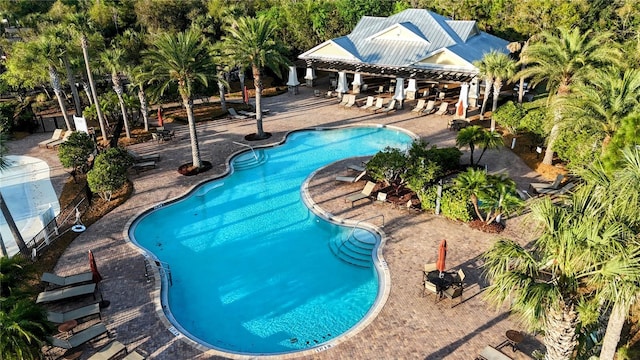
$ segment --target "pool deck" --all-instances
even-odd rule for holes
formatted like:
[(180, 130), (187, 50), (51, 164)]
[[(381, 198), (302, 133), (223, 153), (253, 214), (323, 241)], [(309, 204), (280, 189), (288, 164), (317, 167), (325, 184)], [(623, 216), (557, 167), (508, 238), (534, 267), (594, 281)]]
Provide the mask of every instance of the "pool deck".
[[(364, 180), (354, 184), (335, 183), (334, 176), (348, 174), (346, 167), (353, 160), (346, 160), (327, 167), (317, 173), (309, 184), (310, 195), (319, 206), (336, 216), (351, 219), (363, 219), (379, 214), (384, 215), (385, 225), (382, 229), (388, 238), (383, 251), (390, 272), (391, 288), (388, 300), (377, 317), (357, 334), (325, 351), (296, 358), (307, 359), (472, 359), (487, 345), (497, 346), (505, 340), (504, 333), (510, 329), (523, 330), (517, 321), (502, 308), (498, 309), (483, 300), (482, 291), (487, 285), (481, 274), (481, 254), (490, 247), (496, 236), (471, 229), (464, 224), (420, 212), (395, 208), (389, 204), (359, 203), (352, 208), (343, 199), (347, 194), (362, 190)], [(102, 320), (109, 330), (110, 337), (152, 359), (225, 359), (213, 352), (203, 352), (169, 331), (163, 318), (157, 315), (157, 292), (154, 281), (146, 281), (144, 255), (126, 239), (126, 227), (137, 215), (159, 203), (181, 196), (197, 184), (225, 173), (229, 156), (244, 149), (232, 141), (245, 142), (243, 136), (256, 131), (255, 121), (222, 119), (197, 124), (202, 159), (212, 162), (214, 169), (194, 177), (182, 177), (176, 170), (178, 166), (192, 160), (187, 126), (170, 123), (165, 126), (176, 131), (176, 139), (163, 143), (148, 142), (131, 146), (138, 153), (161, 153), (161, 160), (154, 169), (131, 175), (136, 190), (128, 201), (91, 226), (72, 243), (56, 265), (56, 272), (62, 275), (88, 271), (87, 251), (92, 249), (103, 278), (100, 287), (103, 298), (110, 301), (110, 306), (102, 310)], [(256, 145), (277, 143), (291, 130), (320, 126), (328, 127), (358, 124), (385, 124), (403, 128), (438, 146), (454, 146), (456, 132), (447, 130), (448, 116), (417, 116), (409, 110), (416, 101), (405, 103), (405, 109), (386, 115), (339, 107), (337, 100), (313, 96), (312, 89), (301, 87), (298, 95), (287, 94), (264, 99), (264, 108), (270, 108), (270, 114), (264, 117), (264, 130), (274, 134), (270, 139), (252, 143)], [(448, 240), (447, 268), (463, 269), (467, 276), (463, 302), (453, 307), (448, 299), (435, 303), (433, 296), (421, 297), (421, 269), (424, 263), (435, 262), (439, 240)], [(488, 151), (482, 159), (490, 172), (505, 171), (524, 189), (532, 182), (543, 180), (505, 147), (500, 151)], [(52, 172), (52, 181), (58, 195), (68, 175), (59, 163), (55, 151), (38, 148), (37, 144), (51, 134), (34, 134), (22, 140), (9, 142), (10, 154), (35, 156), (48, 162)], [(501, 235), (525, 243), (531, 239), (531, 231), (520, 224), (521, 218), (507, 219), (507, 230)], [(543, 348), (538, 337), (527, 335), (519, 352), (503, 349), (512, 359), (529, 359), (533, 350)], [(86, 359), (109, 340), (104, 338), (85, 344), (81, 359)], [(80, 300), (65, 306), (78, 307)]]

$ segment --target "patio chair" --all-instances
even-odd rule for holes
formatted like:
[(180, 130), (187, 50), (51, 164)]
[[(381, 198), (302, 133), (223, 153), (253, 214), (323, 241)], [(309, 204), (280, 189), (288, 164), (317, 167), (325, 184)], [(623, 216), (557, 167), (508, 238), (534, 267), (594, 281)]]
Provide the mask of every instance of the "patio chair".
[(417, 104), (416, 107), (411, 110), (411, 112), (414, 112), (419, 113), (423, 111), (426, 103), (425, 99), (419, 99)]
[(127, 352), (125, 345), (116, 340), (113, 340), (98, 350), (95, 354), (88, 358), (88, 360), (109, 360), (115, 357), (119, 354), (123, 352)]
[(58, 301), (80, 296), (92, 294), (95, 300), (96, 283), (89, 284), (71, 287), (67, 287), (49, 291), (40, 292), (37, 298), (36, 303), (41, 303)]
[(532, 183), (530, 184), (530, 188), (534, 190), (535, 192), (540, 193), (549, 190), (556, 190), (559, 188), (564, 176), (563, 174), (558, 174), (556, 178), (553, 183)]
[(382, 110), (384, 105), (384, 99), (380, 97), (378, 97), (377, 99), (376, 97), (375, 105), (372, 107), (367, 109), (367, 110), (375, 113), (379, 110)]
[(576, 184), (573, 182), (569, 182), (565, 184), (565, 185), (558, 189), (541, 189), (539, 193), (539, 194), (557, 196), (563, 195), (570, 191)]
[(421, 115), (428, 115), (432, 114), (435, 110), (435, 101), (433, 100), (429, 100), (426, 105), (426, 107), (422, 110)]
[(511, 360), (513, 359), (495, 348), (491, 346), (486, 346), (481, 352), (477, 358), (475, 359), (478, 360)]
[(107, 329), (103, 323), (98, 323), (88, 328), (78, 332), (73, 335), (67, 339), (61, 339), (54, 337), (48, 337), (53, 347), (65, 349), (72, 349), (77, 347), (97, 337), (107, 333)]
[(143, 171), (145, 171), (156, 167), (156, 162), (154, 161), (147, 161), (143, 162), (135, 163), (130, 167), (138, 174)]
[(350, 99), (350, 95), (348, 94), (343, 94), (342, 97), (341, 101), (338, 105), (340, 106), (344, 106), (348, 103)]
[(93, 276), (92, 272), (86, 272), (72, 275), (68, 276), (59, 276), (52, 273), (46, 272), (41, 276), (41, 281), (47, 283), (50, 289), (58, 287), (62, 287), (71, 286), (92, 282)]
[(249, 118), (247, 116), (238, 114), (235, 109), (230, 107), (229, 109), (228, 107), (228, 112), (232, 118), (237, 119), (245, 119)]
[(338, 176), (336, 177), (336, 181), (340, 181), (344, 182), (353, 183), (357, 182), (366, 174), (366, 170), (363, 170), (360, 174), (354, 177), (352, 176)]
[(460, 304), (462, 301), (463, 290), (463, 286), (456, 285), (452, 285), (452, 286), (448, 288), (443, 291), (443, 295), (451, 300), (451, 307), (453, 307), (454, 306), (453, 301), (454, 298), (458, 298), (460, 299), (458, 304)]
[(158, 154), (147, 154), (141, 155), (134, 151), (130, 149), (127, 149), (128, 154), (133, 158), (134, 162), (158, 161), (160, 160), (160, 155)]
[(384, 85), (379, 85), (378, 90), (377, 88), (376, 93), (380, 94), (384, 93)]
[(376, 199), (375, 204), (384, 204), (387, 200), (387, 193), (383, 192), (378, 192)]
[(374, 100), (375, 100), (373, 96), (368, 96), (366, 101), (365, 105), (359, 107), (359, 110), (366, 110), (374, 106)]
[(364, 171), (367, 169), (363, 166), (362, 166), (354, 164), (349, 164), (347, 167), (348, 169), (360, 172)]
[(448, 109), (449, 102), (442, 102), (439, 107), (437, 111), (434, 113), (437, 115), (444, 115), (447, 113)]
[(38, 144), (39, 147), (43, 147), (46, 148), (48, 144), (61, 139), (64, 130), (62, 129), (56, 129), (53, 133), (51, 137), (51, 138), (48, 139), (40, 142)]
[(346, 201), (350, 201), (351, 203), (351, 207), (353, 207), (353, 204), (358, 201), (364, 199), (370, 199), (371, 194), (376, 184), (368, 180), (365, 186), (361, 192), (353, 194), (349, 196), (344, 200)]
[(61, 144), (65, 142), (66, 142), (73, 132), (74, 131), (66, 131), (61, 139), (51, 142), (46, 144), (46, 147), (50, 149), (55, 149)]
[(356, 96), (355, 94), (351, 94), (349, 99), (346, 105), (344, 106), (347, 108), (353, 107), (356, 103)]
[(48, 311), (47, 316), (48, 321), (60, 324), (71, 320), (75, 320), (94, 315), (97, 315), (101, 318), (99, 303), (95, 303), (90, 305), (79, 308), (65, 312), (60, 313), (56, 312)]
[(423, 280), (424, 285), (424, 289), (423, 296), (425, 296), (429, 294), (433, 294), (435, 298), (436, 303), (439, 299), (439, 295), (438, 290), (436, 285), (427, 280)]
[(387, 115), (391, 112), (396, 110), (396, 99), (393, 99), (388, 105), (387, 107), (381, 110), (381, 113), (383, 113)]

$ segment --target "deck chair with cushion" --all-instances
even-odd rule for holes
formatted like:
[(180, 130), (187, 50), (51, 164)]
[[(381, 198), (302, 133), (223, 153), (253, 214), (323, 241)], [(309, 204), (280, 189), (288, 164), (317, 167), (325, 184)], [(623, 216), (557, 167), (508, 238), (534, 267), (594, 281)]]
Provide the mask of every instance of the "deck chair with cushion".
[(348, 169), (360, 172), (364, 171), (367, 169), (363, 166), (362, 166), (354, 164), (349, 164), (347, 167)]
[(424, 115), (428, 115), (432, 114), (435, 110), (435, 101), (433, 100), (429, 100), (426, 105), (426, 107), (422, 110), (421, 114)]
[(54, 337), (48, 337), (53, 347), (65, 349), (72, 349), (84, 344), (89, 341), (102, 335), (107, 333), (107, 329), (103, 323), (99, 323), (76, 333), (70, 337), (66, 339), (61, 339)]
[(349, 102), (350, 96), (349, 94), (343, 94), (341, 100), (341, 102), (337, 105), (341, 106), (344, 106)]
[(92, 282), (93, 276), (92, 272), (86, 272), (68, 276), (59, 276), (52, 273), (46, 272), (41, 276), (41, 281), (47, 283), (50, 288), (72, 286), (80, 284)]
[(564, 175), (559, 173), (553, 183), (531, 183), (530, 186), (531, 189), (535, 190), (535, 192), (539, 193), (549, 190), (555, 190), (559, 189), (561, 183), (564, 177)]
[(380, 97), (377, 97), (374, 106), (370, 108), (367, 109), (367, 110), (375, 113), (378, 111), (383, 109), (384, 105), (384, 99)]
[(65, 142), (66, 142), (73, 132), (74, 131), (66, 131), (61, 139), (51, 142), (47, 143), (46, 146), (47, 148), (51, 149), (55, 149), (61, 144)]
[(437, 111), (434, 113), (437, 115), (444, 115), (447, 113), (448, 109), (449, 102), (442, 102), (439, 107)]
[(347, 202), (351, 202), (351, 207), (353, 207), (353, 204), (358, 201), (363, 199), (367, 199), (371, 200), (370, 197), (376, 184), (368, 180), (365, 186), (361, 192), (353, 194), (349, 196), (344, 200)]
[(143, 360), (146, 358), (143, 356), (135, 351), (131, 351), (121, 360)]
[(87, 306), (81, 307), (76, 309), (61, 313), (49, 311), (47, 313), (47, 319), (51, 322), (60, 324), (71, 320), (75, 320), (91, 316), (93, 315), (97, 315), (101, 318), (99, 303), (95, 303)]
[(156, 167), (156, 162), (154, 161), (144, 161), (146, 162), (141, 162), (135, 163), (130, 167), (138, 174), (143, 171), (145, 171)]
[(117, 340), (113, 340), (98, 350), (95, 354), (88, 358), (88, 360), (108, 360), (112, 359), (118, 355), (123, 352), (127, 352), (126, 346), (118, 341)]
[(132, 150), (128, 149), (127, 150), (128, 154), (133, 158), (134, 162), (138, 162), (155, 161), (159, 161), (160, 159), (160, 155), (158, 154), (146, 154), (142, 155)]
[(387, 107), (381, 110), (381, 113), (387, 114), (387, 115), (391, 112), (396, 111), (396, 104), (397, 100), (395, 99), (393, 99), (388, 105)]
[(240, 110), (236, 111), (241, 115), (243, 115), (251, 118), (252, 117), (256, 117), (257, 115), (257, 113), (248, 111)]
[(247, 116), (238, 114), (234, 108), (228, 108), (228, 112), (232, 118), (237, 119), (245, 119), (249, 118)]
[(51, 143), (55, 141), (60, 140), (63, 134), (63, 129), (56, 129), (53, 133), (51, 137), (51, 138), (48, 139), (40, 142), (38, 144), (39, 147), (47, 147), (47, 144)]
[(365, 105), (359, 107), (359, 110), (366, 110), (374, 106), (374, 102), (375, 98), (372, 96), (368, 96), (366, 101)]
[(511, 358), (497, 349), (491, 346), (486, 346), (481, 352), (477, 358), (475, 359), (478, 360), (512, 360)]
[(90, 284), (62, 288), (54, 290), (41, 292), (36, 299), (36, 303), (41, 303), (58, 301), (86, 295), (93, 295), (95, 300), (95, 294), (96, 286), (95, 282)]
[(423, 111), (426, 103), (425, 99), (419, 99), (417, 104), (416, 107), (411, 110), (411, 112), (414, 112), (419, 113)]
[(336, 177), (336, 181), (340, 181), (344, 182), (353, 183), (357, 182), (366, 174), (366, 170), (362, 170), (357, 176), (338, 176)]
[(351, 94), (349, 99), (347, 103), (343, 106), (347, 108), (353, 107), (356, 103), (356, 96), (355, 94)]

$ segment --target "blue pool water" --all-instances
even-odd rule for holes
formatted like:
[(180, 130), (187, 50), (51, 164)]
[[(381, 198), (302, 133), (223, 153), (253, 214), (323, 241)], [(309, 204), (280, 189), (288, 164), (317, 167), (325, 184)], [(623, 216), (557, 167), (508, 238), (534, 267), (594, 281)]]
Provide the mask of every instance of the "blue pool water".
[(246, 152), (232, 159), (232, 172), (226, 177), (201, 185), (183, 199), (147, 212), (134, 222), (128, 233), (133, 241), (170, 266), (173, 284), (165, 290), (170, 319), (190, 337), (211, 347), (232, 352), (257, 354), (290, 352), (311, 348), (336, 338), (360, 322), (374, 304), (379, 291), (378, 275), (374, 267), (365, 268), (349, 264), (337, 258), (330, 249), (328, 242), (346, 238), (352, 229), (328, 222), (316, 216), (301, 201), (300, 186), (312, 172), (328, 164), (349, 157), (371, 155), (389, 146), (407, 149), (413, 138), (405, 132), (381, 127), (358, 127), (332, 130), (308, 130), (290, 133), (284, 144), (271, 148), (256, 150), (256, 161), (252, 152)]

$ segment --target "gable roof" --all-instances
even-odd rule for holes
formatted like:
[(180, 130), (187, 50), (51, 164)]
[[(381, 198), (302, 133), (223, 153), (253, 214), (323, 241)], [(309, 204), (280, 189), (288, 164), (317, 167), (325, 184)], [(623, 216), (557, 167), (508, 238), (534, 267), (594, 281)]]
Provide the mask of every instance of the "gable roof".
[[(474, 61), (482, 59), (485, 53), (495, 50), (507, 53), (507, 41), (479, 30), (475, 21), (465, 21), (453, 20), (424, 9), (409, 9), (385, 18), (379, 17), (364, 16), (349, 35), (327, 41), (300, 55), (299, 58), (306, 60), (318, 60), (340, 62), (380, 67), (462, 71), (477, 74), (477, 69), (472, 65)], [(317, 51), (325, 45), (332, 42), (351, 54), (351, 61), (344, 56), (335, 56)]]

